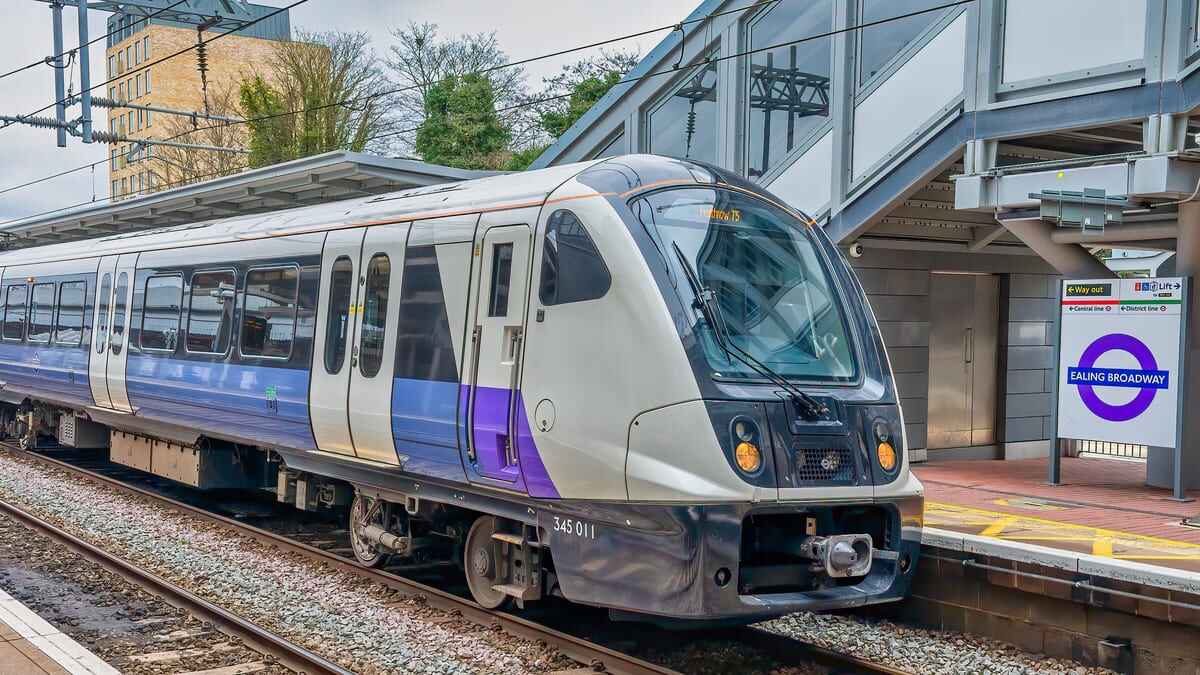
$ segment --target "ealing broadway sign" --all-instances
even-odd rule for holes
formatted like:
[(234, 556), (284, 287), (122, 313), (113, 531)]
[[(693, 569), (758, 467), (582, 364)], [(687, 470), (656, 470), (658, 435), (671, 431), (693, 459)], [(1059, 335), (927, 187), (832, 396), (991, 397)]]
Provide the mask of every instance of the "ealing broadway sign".
[(1062, 288), (1058, 405), (1058, 437), (1175, 447), (1180, 346), (1180, 325), (1184, 286), (1181, 278), (1119, 279), (1095, 281), (1065, 281)]

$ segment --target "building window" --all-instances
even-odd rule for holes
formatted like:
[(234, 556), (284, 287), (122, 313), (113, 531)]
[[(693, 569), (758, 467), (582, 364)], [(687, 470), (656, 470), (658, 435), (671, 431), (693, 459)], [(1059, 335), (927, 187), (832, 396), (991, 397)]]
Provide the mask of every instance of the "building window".
[[(822, 37), (753, 53), (749, 65), (748, 158), (748, 172), (751, 177), (761, 176), (775, 166), (813, 129), (829, 118), (831, 92), (832, 38)], [(750, 26), (751, 50), (759, 50), (772, 45), (791, 42), (830, 32), (833, 26), (833, 0), (816, 0), (808, 3), (779, 3), (755, 17)]]
[(142, 41), (143, 45), (142, 50), (144, 59), (148, 61), (151, 57), (150, 44), (150, 38), (147, 34)]
[(3, 338), (13, 340), (23, 340), (27, 316), (26, 311), (27, 285), (22, 283), (6, 287), (6, 303), (3, 326)]
[(126, 93), (126, 89), (125, 82), (120, 82), (119, 85), (120, 100), (123, 102), (127, 100)]
[(135, 78), (135, 97), (140, 98), (142, 95), (142, 75), (138, 74)]
[(111, 78), (117, 76), (117, 71), (116, 56), (111, 54), (108, 58), (108, 76)]
[(144, 124), (143, 111), (139, 109), (135, 112), (137, 112), (137, 129), (140, 130), (143, 128)]
[(172, 351), (176, 349), (182, 303), (183, 283), (181, 274), (153, 276), (146, 279), (144, 309), (140, 334), (140, 346), (145, 349)]
[(130, 110), (128, 114), (128, 129), (132, 132), (135, 128), (134, 123), (135, 125), (135, 116), (134, 111)]
[(928, 12), (901, 19), (893, 18), (945, 4), (937, 0), (862, 0), (862, 24), (880, 22), (875, 25), (861, 30), (858, 42), (860, 46), (860, 84), (865, 83), (883, 68), (910, 43), (922, 34), (950, 10)]
[(134, 59), (133, 63), (136, 65), (142, 63), (141, 45), (140, 41), (135, 41), (133, 45), (134, 49)]
[(675, 157), (715, 162), (718, 118), (718, 78), (716, 61), (697, 66), (689, 73), (683, 83), (655, 107), (648, 116), (649, 136), (649, 150), (655, 153)]
[(152, 115), (152, 111), (147, 110), (145, 113), (146, 126), (148, 127), (151, 125)]
[(151, 94), (151, 74), (148, 69), (144, 74), (144, 82), (145, 94)]
[(128, 193), (128, 178), (124, 176), (121, 180), (121, 195), (123, 196)]
[(544, 305), (554, 305), (591, 300), (603, 297), (611, 286), (611, 275), (585, 227), (574, 213), (565, 209), (561, 209), (552, 214), (547, 224), (544, 238), (539, 297)]
[(78, 346), (82, 344), (86, 290), (87, 285), (85, 281), (63, 282), (59, 288), (59, 299), (57, 305), (57, 314), (55, 340), (56, 344)]
[[(119, 194), (119, 181), (114, 179), (112, 182), (110, 196), (115, 199)], [(114, 170), (115, 168), (115, 156), (114, 157)], [(115, 155), (115, 149), (113, 154)]]
[(291, 355), (297, 312), (298, 286), (298, 267), (289, 267), (249, 270), (246, 275), (245, 289), (242, 295), (242, 321), (240, 339), (240, 353), (249, 356), (286, 359)]
[(28, 341), (32, 343), (49, 344), (53, 331), (55, 283), (41, 283), (33, 286)]
[(368, 265), (365, 284), (360, 341), (360, 372), (365, 377), (374, 377), (379, 371), (382, 363), (385, 346), (386, 324), (390, 283), (390, 260), (386, 254), (378, 253), (371, 258)]
[(186, 345), (187, 351), (194, 353), (207, 353), (224, 354), (228, 348), (235, 296), (235, 273), (231, 271), (197, 272), (192, 275)]
[(132, 45), (130, 45), (125, 48), (125, 65), (127, 70), (133, 67), (134, 63), (132, 51)]

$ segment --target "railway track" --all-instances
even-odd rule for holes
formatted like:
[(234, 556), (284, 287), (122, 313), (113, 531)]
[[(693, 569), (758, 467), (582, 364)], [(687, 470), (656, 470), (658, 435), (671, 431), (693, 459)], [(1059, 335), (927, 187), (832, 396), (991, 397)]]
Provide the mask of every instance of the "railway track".
[[(283, 551), (295, 553), (370, 580), (398, 593), (422, 599), (431, 606), (458, 615), (478, 625), (501, 630), (517, 637), (542, 641), (595, 672), (617, 675), (681, 675), (677, 671), (512, 614), (485, 609), (468, 599), (384, 570), (366, 568), (335, 552), (213, 512), (208, 509), (67, 461), (0, 441), (0, 448), (11, 453), (106, 485), (125, 493), (167, 504), (174, 509), (224, 527)], [(247, 621), (171, 583), (127, 563), (9, 503), (0, 500), (0, 511), (56, 540), (85, 557), (163, 597), (167, 601), (211, 622), (295, 671), (315, 674), (351, 672), (304, 648)], [(816, 662), (833, 673), (876, 673), (882, 675), (912, 675), (908, 672), (748, 626), (734, 632), (735, 639), (776, 658), (782, 666)]]

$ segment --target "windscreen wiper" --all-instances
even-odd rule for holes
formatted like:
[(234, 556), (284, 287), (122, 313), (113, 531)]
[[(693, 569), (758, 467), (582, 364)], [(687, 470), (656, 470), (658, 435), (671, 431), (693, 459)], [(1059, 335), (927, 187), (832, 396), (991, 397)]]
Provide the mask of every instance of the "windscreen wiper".
[(693, 266), (676, 242), (672, 241), (672, 246), (696, 298), (694, 306), (699, 309), (712, 330), (716, 341), (727, 355), (740, 361), (765, 378), (784, 390), (792, 399), (798, 410), (806, 419), (819, 419), (829, 412), (828, 406), (797, 387), (752, 355), (728, 339), (723, 317), (713, 291), (702, 285)]

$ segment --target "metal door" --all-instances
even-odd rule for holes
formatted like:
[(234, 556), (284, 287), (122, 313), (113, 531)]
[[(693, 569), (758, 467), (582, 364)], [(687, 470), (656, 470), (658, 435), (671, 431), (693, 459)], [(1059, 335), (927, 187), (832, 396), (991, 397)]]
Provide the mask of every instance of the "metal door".
[(467, 405), (468, 457), (481, 476), (514, 482), (519, 474), (516, 441), (517, 408), (520, 404), (519, 393), (520, 359), (529, 275), (531, 234), (528, 225), (510, 225), (487, 227), (485, 215), (477, 236), (475, 252), (479, 270), (474, 279), (473, 329), (469, 354), (470, 366), (464, 373), (470, 387)]
[(98, 407), (113, 408), (108, 388), (107, 375), (107, 363), (109, 328), (111, 324), (113, 284), (118, 256), (109, 256), (100, 259), (97, 268), (97, 286), (92, 327), (92, 346), (89, 362), (89, 381), (93, 399)]
[(126, 389), (126, 369), (132, 312), (132, 302), (136, 269), (137, 254), (123, 254), (118, 258), (114, 276), (111, 322), (108, 342), (106, 376), (111, 408), (125, 412), (132, 412)]
[(355, 455), (347, 409), (352, 355), (357, 350), (353, 345), (358, 303), (360, 267), (364, 229), (330, 231), (326, 238), (323, 254), (309, 397), (310, 412), (316, 445), (322, 450), (351, 456)]
[(995, 440), (995, 424), (998, 335), (998, 278), (990, 275), (935, 273), (931, 275), (931, 313), (929, 351), (929, 378), (927, 432), (927, 447), (933, 449), (992, 444)]
[(409, 228), (408, 222), (369, 228), (364, 235), (360, 260), (359, 293), (354, 346), (350, 361), (348, 408), (350, 429), (357, 457), (392, 464), (399, 464), (392, 433), (391, 409), (398, 314), (405, 246)]

